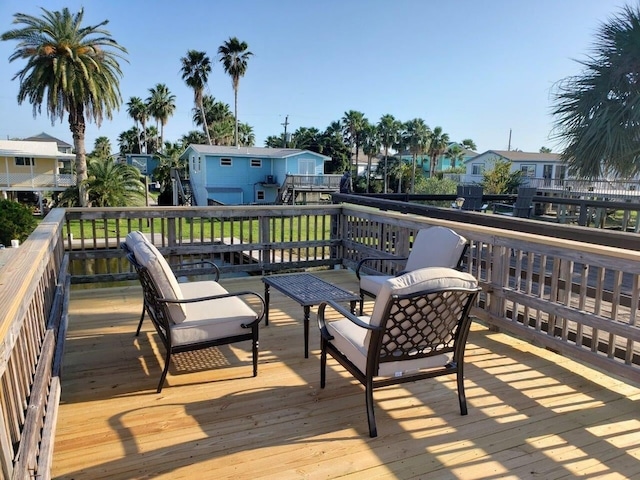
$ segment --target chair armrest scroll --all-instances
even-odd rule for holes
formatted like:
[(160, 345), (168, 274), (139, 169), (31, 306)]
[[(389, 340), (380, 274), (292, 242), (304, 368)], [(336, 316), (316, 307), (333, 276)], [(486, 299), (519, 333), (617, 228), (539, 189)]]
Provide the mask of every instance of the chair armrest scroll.
[(199, 265), (208, 265), (208, 267), (214, 271), (215, 281), (218, 282), (220, 277), (220, 270), (218, 266), (214, 262), (207, 260), (200, 260), (202, 261), (190, 262), (186, 262), (178, 264), (171, 264), (171, 269), (176, 273), (180, 273), (181, 269), (185, 269), (188, 267)]
[(366, 323), (361, 320), (348, 309), (338, 303), (331, 300), (321, 303), (318, 307), (318, 324), (322, 335), (325, 339), (330, 340), (334, 338), (328, 331), (326, 327), (325, 312), (326, 307), (328, 306), (359, 327), (371, 330), (383, 330), (383, 327), (379, 326), (373, 326)]
[(393, 261), (395, 262), (408, 260), (408, 257), (365, 257), (357, 264), (355, 273), (359, 281), (361, 277), (360, 272), (361, 268), (368, 262), (377, 261)]

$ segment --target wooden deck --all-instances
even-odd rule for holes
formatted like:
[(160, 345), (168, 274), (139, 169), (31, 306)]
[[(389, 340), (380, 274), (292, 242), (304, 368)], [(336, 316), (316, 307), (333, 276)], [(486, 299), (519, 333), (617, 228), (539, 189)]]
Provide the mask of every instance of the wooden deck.
[[(326, 389), (319, 389), (319, 334), (312, 327), (309, 360), (303, 357), (302, 307), (273, 290), (270, 326), (261, 328), (259, 375), (252, 378), (248, 345), (228, 346), (177, 356), (161, 395), (154, 392), (161, 372), (162, 352), (148, 319), (139, 338), (133, 337), (141, 309), (141, 290), (137, 284), (114, 288), (75, 290), (72, 294), (70, 321), (65, 354), (61, 402), (54, 448), (53, 477), (66, 479), (175, 478), (319, 479), (349, 476), (356, 478), (496, 478), (632, 478), (640, 475), (640, 388), (509, 336), (489, 330), (479, 324), (473, 325), (467, 350), (466, 381), (469, 415), (459, 415), (454, 378), (447, 377), (380, 389), (374, 394), (379, 436), (372, 440), (368, 435), (363, 388), (330, 359)], [(334, 270), (318, 273), (323, 279), (356, 292), (355, 274)], [(258, 276), (221, 281), (230, 290), (251, 289), (263, 294), (263, 285)]]

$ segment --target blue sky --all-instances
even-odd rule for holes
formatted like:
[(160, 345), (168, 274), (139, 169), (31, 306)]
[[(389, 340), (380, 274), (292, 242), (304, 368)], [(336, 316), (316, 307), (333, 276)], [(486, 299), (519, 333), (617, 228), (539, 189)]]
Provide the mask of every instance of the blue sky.
[[(176, 97), (176, 112), (165, 127), (165, 139), (174, 141), (192, 128), (193, 95), (180, 78), (180, 58), (190, 49), (204, 50), (215, 61), (207, 92), (233, 108), (233, 87), (217, 59), (217, 48), (232, 35), (247, 43), (253, 54), (239, 88), (239, 119), (253, 126), (257, 145), (262, 147), (267, 136), (280, 134), (287, 114), (290, 133), (300, 127), (315, 127), (322, 130), (349, 110), (360, 110), (374, 124), (387, 112), (403, 122), (419, 116), (431, 127), (441, 126), (452, 140), (474, 139), (480, 152), (492, 149), (506, 149), (512, 129), (511, 148), (537, 152), (543, 145), (559, 151), (552, 138), (551, 91), (557, 81), (580, 72), (579, 60), (587, 58), (599, 25), (620, 11), (625, 2), (617, 0), (297, 0), (172, 1), (110, 0), (58, 1), (4, 0), (0, 1), (0, 32), (10, 30), (14, 12), (39, 15), (41, 4), (51, 11), (67, 7), (74, 13), (84, 6), (86, 25), (109, 19), (108, 29), (116, 41), (128, 49), (127, 62), (122, 63), (121, 91), (124, 105), (132, 96), (147, 97), (149, 88), (164, 82)], [(17, 105), (18, 82), (10, 80), (24, 63), (7, 61), (17, 42), (0, 41), (0, 138), (22, 138), (45, 131), (72, 144), (67, 122), (54, 124), (44, 115), (33, 118), (31, 104)], [(124, 106), (100, 127), (88, 123), (85, 144), (90, 152), (97, 136), (108, 136), (116, 152), (118, 134), (134, 126)]]

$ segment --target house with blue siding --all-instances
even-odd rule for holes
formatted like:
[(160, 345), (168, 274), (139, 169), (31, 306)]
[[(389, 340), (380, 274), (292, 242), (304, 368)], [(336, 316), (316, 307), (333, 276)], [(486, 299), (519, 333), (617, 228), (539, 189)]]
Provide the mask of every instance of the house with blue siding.
[(316, 182), (324, 175), (325, 165), (332, 158), (306, 150), (282, 148), (218, 146), (212, 145), (195, 145), (191, 144), (179, 158), (187, 161), (192, 192), (198, 206), (218, 203), (231, 205), (248, 204), (267, 204), (276, 203), (284, 185), (288, 177), (309, 178)]
[(150, 180), (150, 181), (154, 182), (153, 172), (158, 165), (159, 164), (159, 160), (157, 156), (153, 154), (133, 154), (129, 153), (125, 155), (125, 159), (126, 163), (133, 166), (137, 168), (143, 176), (147, 176)]

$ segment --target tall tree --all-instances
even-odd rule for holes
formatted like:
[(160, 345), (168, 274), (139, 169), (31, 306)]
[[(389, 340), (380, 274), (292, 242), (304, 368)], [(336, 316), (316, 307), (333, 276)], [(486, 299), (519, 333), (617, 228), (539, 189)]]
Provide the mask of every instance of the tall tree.
[(134, 122), (137, 129), (140, 123), (141, 129), (138, 138), (139, 150), (140, 154), (144, 152), (143, 147), (144, 144), (146, 150), (146, 138), (144, 138), (146, 129), (146, 122), (148, 118), (148, 110), (147, 106), (141, 98), (135, 96), (130, 98), (129, 102), (127, 102), (127, 112)]
[(477, 147), (475, 143), (472, 139), (464, 139), (459, 143), (461, 144), (463, 148), (474, 151), (478, 150), (477, 149)]
[(444, 154), (448, 158), (450, 159), (451, 163), (451, 169), (455, 169), (457, 165), (457, 162), (461, 162), (464, 157), (464, 152), (463, 148), (459, 145), (454, 143), (449, 146)]
[(434, 177), (436, 173), (436, 169), (439, 157), (447, 151), (449, 144), (449, 135), (443, 132), (442, 127), (436, 126), (429, 135), (429, 145), (427, 150), (430, 160), (430, 177)]
[(194, 102), (197, 108), (199, 108), (202, 114), (203, 124), (203, 128), (209, 144), (211, 146), (211, 140), (208, 128), (206, 116), (204, 112), (203, 99), (204, 90), (207, 84), (209, 74), (211, 71), (211, 61), (204, 51), (188, 50), (186, 57), (181, 57), (182, 69), (181, 67), (182, 78), (185, 82), (194, 92)]
[(150, 115), (156, 119), (156, 125), (160, 125), (160, 135), (159, 148), (162, 148), (164, 143), (164, 128), (170, 116), (172, 116), (175, 110), (175, 95), (171, 94), (168, 88), (165, 84), (158, 83), (154, 87), (149, 89), (150, 95), (147, 100)]
[(628, 178), (640, 173), (640, 139), (638, 132), (640, 119), (640, 6), (624, 6), (618, 14), (599, 26), (591, 52), (585, 61), (579, 61), (582, 67), (581, 73), (561, 80), (553, 93), (554, 136), (564, 148), (561, 157), (568, 165), (570, 174), (586, 178), (597, 178), (605, 174), (612, 173)]
[(115, 41), (104, 27), (108, 19), (96, 25), (82, 26), (84, 11), (73, 14), (66, 7), (61, 11), (49, 11), (42, 7), (42, 18), (19, 13), (14, 15), (13, 24), (23, 26), (2, 33), (1, 40), (18, 40), (18, 45), (9, 58), (10, 62), (20, 59), (26, 59), (27, 63), (12, 79), (19, 79), (20, 85), (17, 99), (19, 104), (26, 100), (33, 105), (33, 116), (40, 112), (44, 102), (48, 116), (54, 121), (57, 117), (61, 122), (67, 114), (74, 143), (76, 174), (81, 206), (88, 206), (88, 196), (84, 185), (87, 175), (85, 137), (86, 121), (94, 121), (99, 127), (104, 117), (111, 119), (113, 111), (118, 109), (122, 101), (118, 80), (123, 76), (118, 61), (127, 50)]
[(367, 123), (367, 124), (363, 132), (363, 152), (367, 157), (366, 186), (366, 192), (370, 194), (371, 190), (372, 162), (373, 158), (380, 153), (381, 144), (377, 129), (375, 125)]
[(248, 50), (248, 43), (239, 41), (236, 37), (231, 37), (218, 48), (218, 53), (226, 73), (231, 77), (234, 91), (235, 138), (235, 145), (238, 146), (238, 91), (240, 78), (244, 76), (246, 72), (248, 59), (254, 54)]
[(355, 149), (355, 166), (354, 175), (358, 175), (358, 163), (359, 151), (362, 144), (363, 134), (368, 123), (368, 121), (362, 112), (352, 110), (348, 110), (344, 115), (341, 121), (342, 125), (345, 142), (352, 150)]
[(423, 119), (415, 118), (415, 119), (407, 121), (404, 126), (404, 130), (402, 134), (403, 138), (403, 142), (407, 147), (412, 156), (411, 193), (415, 193), (416, 166), (417, 162), (417, 157), (422, 155), (426, 152), (428, 148), (431, 131)]
[(253, 131), (253, 127), (246, 123), (240, 122), (239, 125), (239, 145), (242, 146), (251, 147), (255, 145), (255, 135)]
[(384, 172), (383, 176), (384, 180), (384, 185), (383, 192), (387, 194), (388, 184), (388, 157), (389, 149), (397, 142), (401, 128), (401, 123), (395, 119), (393, 115), (387, 114), (382, 116), (377, 126), (381, 144), (384, 149), (384, 153), (385, 157), (384, 162)]
[(111, 144), (109, 139), (105, 136), (101, 136), (96, 139), (94, 143), (94, 147), (93, 151), (89, 155), (90, 157), (95, 158), (107, 158), (111, 157)]

